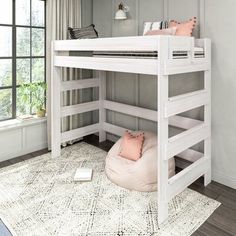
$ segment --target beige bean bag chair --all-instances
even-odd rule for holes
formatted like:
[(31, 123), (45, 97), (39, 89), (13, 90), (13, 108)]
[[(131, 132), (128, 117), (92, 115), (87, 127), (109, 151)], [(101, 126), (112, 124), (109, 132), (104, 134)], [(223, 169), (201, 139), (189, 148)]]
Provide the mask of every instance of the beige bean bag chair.
[[(106, 164), (105, 169), (107, 177), (114, 183), (122, 187), (132, 190), (147, 192), (152, 191), (156, 191), (157, 189), (157, 136), (154, 134), (148, 132), (144, 132), (145, 139), (143, 145), (142, 156), (138, 161), (134, 161), (126, 159), (120, 156), (119, 155), (122, 138), (118, 140), (110, 150), (106, 158)], [(175, 163), (174, 158), (169, 160), (169, 178), (175, 174)]]

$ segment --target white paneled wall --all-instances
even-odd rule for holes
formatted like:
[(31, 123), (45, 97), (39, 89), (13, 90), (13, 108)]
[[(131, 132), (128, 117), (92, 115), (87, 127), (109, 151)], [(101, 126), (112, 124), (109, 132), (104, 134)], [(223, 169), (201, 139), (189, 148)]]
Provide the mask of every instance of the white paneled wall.
[[(123, 0), (124, 4), (130, 6), (129, 20), (119, 22), (114, 20), (115, 11), (120, 1), (116, 0), (93, 0), (93, 22), (98, 30), (101, 37), (105, 37), (131, 35), (142, 35), (143, 21), (158, 21), (162, 19), (168, 19), (185, 20), (193, 16), (198, 17), (198, 25), (194, 35), (211, 38), (213, 45), (212, 52), (213, 56), (212, 75), (213, 80), (212, 84), (213, 102), (212, 116), (213, 124), (213, 142), (212, 146), (213, 162), (213, 179), (229, 186), (236, 188), (236, 173), (235, 169), (236, 163), (235, 135), (236, 131), (235, 122), (236, 110), (229, 106), (229, 100), (236, 105), (236, 98), (235, 94), (236, 86), (236, 73), (234, 59), (236, 52), (236, 48), (233, 44), (236, 36), (234, 29), (236, 24), (234, 13), (236, 6), (236, 0), (230, 0), (225, 1), (219, 0)], [(134, 104), (152, 109), (156, 107), (156, 81), (149, 76), (143, 76), (124, 74), (108, 73), (107, 95), (110, 100), (120, 100), (129, 104)], [(202, 80), (196, 79), (199, 75), (188, 74), (170, 82), (170, 90), (171, 95), (202, 88), (203, 84)], [(155, 130), (155, 123), (144, 120), (136, 119), (115, 113), (109, 112), (108, 117), (109, 121), (130, 128), (149, 130)], [(202, 111), (196, 111), (189, 115), (202, 118)], [(186, 86), (182, 88), (183, 80), (186, 80)], [(124, 77), (133, 77), (126, 80)]]
[(236, 70), (235, 61), (236, 49), (235, 45), (236, 33), (236, 23), (235, 18), (236, 0), (230, 0), (224, 1), (220, 0), (205, 0), (205, 36), (212, 38), (213, 42), (212, 49), (212, 63), (213, 67), (212, 74), (212, 129), (213, 134), (212, 141), (213, 171), (213, 178), (217, 181), (230, 186), (236, 189), (236, 121)]
[[(129, 6), (130, 10), (128, 14), (128, 20), (122, 21), (115, 21), (114, 16), (120, 1), (118, 0), (101, 0), (103, 1), (93, 0), (93, 22), (98, 30), (101, 37), (108, 37), (138, 35), (142, 35), (144, 21), (157, 21), (165, 19), (177, 19), (181, 20), (190, 18), (190, 16), (197, 16), (198, 20), (200, 17), (200, 0), (189, 1), (189, 0), (182, 1), (182, 0), (175, 1), (159, 0), (123, 0), (124, 5)], [(156, 81), (152, 76), (138, 75), (123, 73), (108, 73), (108, 83), (107, 87), (109, 88), (108, 99), (127, 103), (127, 104), (145, 107), (152, 109), (156, 109), (157, 106), (156, 101), (157, 88)], [(109, 112), (108, 118), (109, 122), (121, 125), (121, 126), (136, 130), (141, 129), (151, 131), (156, 130), (156, 123), (141, 119), (138, 119), (121, 114)], [(177, 76), (178, 80), (171, 79), (170, 86), (171, 96), (181, 93), (195, 90), (203, 87), (202, 79), (198, 80), (199, 74), (191, 75), (187, 74), (185, 75)], [(181, 12), (184, 9), (180, 7), (187, 3), (185, 2), (187, 1), (191, 2), (186, 5), (192, 9), (185, 18)], [(175, 7), (177, 10), (174, 16), (173, 11)], [(188, 84), (184, 89), (181, 84)], [(197, 29), (195, 34), (199, 34), (198, 29)], [(110, 135), (109, 138), (113, 138)]]
[(19, 156), (23, 155), (39, 150), (43, 149), (47, 147), (47, 137), (46, 120), (44, 119), (34, 121), (26, 121), (21, 124), (16, 121), (16, 123), (12, 125), (8, 125), (4, 127), (0, 128), (0, 162), (6, 160)]

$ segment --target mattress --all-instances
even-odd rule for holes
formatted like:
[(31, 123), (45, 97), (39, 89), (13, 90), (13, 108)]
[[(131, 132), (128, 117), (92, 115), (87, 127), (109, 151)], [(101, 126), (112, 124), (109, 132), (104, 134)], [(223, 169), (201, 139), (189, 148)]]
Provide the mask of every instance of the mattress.
[[(140, 58), (145, 59), (158, 58), (158, 51), (94, 51), (93, 54), (94, 57), (99, 57), (124, 58), (124, 57), (129, 58)], [(188, 52), (186, 51), (174, 51), (173, 54), (174, 59), (181, 59), (188, 58)], [(194, 50), (194, 57), (197, 58), (203, 58), (204, 56), (204, 49), (199, 47), (195, 47)]]

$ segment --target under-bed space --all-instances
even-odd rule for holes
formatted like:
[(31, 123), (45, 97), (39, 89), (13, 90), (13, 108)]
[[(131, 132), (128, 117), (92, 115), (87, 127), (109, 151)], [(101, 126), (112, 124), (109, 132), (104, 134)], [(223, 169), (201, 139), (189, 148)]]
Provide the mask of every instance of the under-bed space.
[[(109, 133), (121, 136), (126, 129), (107, 122), (106, 117), (106, 111), (109, 110), (152, 121), (157, 122), (158, 148), (157, 163), (152, 163), (158, 166), (158, 222), (162, 223), (168, 218), (168, 202), (202, 175), (204, 175), (205, 186), (211, 181), (211, 66), (211, 43), (209, 39), (195, 39), (191, 37), (163, 36), (141, 36), (137, 37), (106, 38), (102, 39), (54, 41), (52, 45), (52, 82), (51, 87), (52, 99), (51, 103), (52, 113), (51, 121), (52, 125), (52, 156), (56, 157), (60, 156), (61, 143), (95, 133), (99, 133), (99, 142), (106, 141), (106, 134)], [(153, 110), (107, 100), (106, 95), (106, 83), (108, 79), (106, 71), (154, 75), (153, 79), (157, 79), (157, 109)], [(198, 91), (187, 93), (169, 98), (169, 75), (194, 72), (204, 71), (204, 88)], [(99, 99), (95, 101), (62, 107), (59, 100), (61, 92), (85, 88), (99, 88)], [(99, 119), (98, 123), (65, 132), (60, 131), (61, 118), (94, 110), (99, 110)], [(97, 77), (83, 80), (61, 81), (61, 67), (98, 70)], [(168, 179), (168, 160), (176, 156), (192, 163), (179, 173)], [(202, 121), (181, 116), (182, 113), (200, 107), (204, 107), (204, 120)], [(182, 129), (182, 133), (169, 137), (169, 125)], [(199, 142), (204, 142), (204, 152), (197, 152), (191, 148)], [(89, 52), (87, 56), (79, 55), (85, 53)], [(77, 52), (76, 57), (73, 52)]]

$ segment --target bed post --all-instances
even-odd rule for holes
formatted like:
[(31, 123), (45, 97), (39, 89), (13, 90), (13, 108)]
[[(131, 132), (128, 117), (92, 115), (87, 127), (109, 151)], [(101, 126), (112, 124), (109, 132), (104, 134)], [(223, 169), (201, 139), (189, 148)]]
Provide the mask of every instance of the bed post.
[[(206, 53), (205, 55), (206, 57), (207, 62), (209, 65), (209, 70), (205, 71), (204, 72), (204, 88), (206, 91), (209, 97), (209, 102), (208, 104), (204, 106), (204, 120), (205, 124), (209, 127), (210, 133), (209, 137), (208, 138), (204, 140), (204, 156), (210, 159), (211, 161), (211, 42), (209, 39), (205, 39), (204, 45)], [(211, 162), (210, 160), (207, 173), (204, 176), (204, 185), (207, 186), (211, 181)]]
[(51, 51), (51, 141), (52, 157), (59, 157), (61, 152), (61, 124), (60, 120), (61, 116), (61, 110), (60, 112), (61, 107), (60, 94), (60, 88), (61, 78), (60, 73), (61, 75), (61, 69), (58, 67), (54, 66), (54, 57), (56, 56), (56, 52), (54, 50), (54, 43), (56, 42), (52, 42)]
[(157, 129), (158, 137), (158, 178), (158, 221), (159, 225), (165, 221), (168, 217), (168, 201), (167, 197), (168, 175), (168, 160), (166, 160), (166, 149), (168, 141), (168, 118), (166, 118), (164, 113), (166, 104), (168, 100), (168, 75), (165, 74), (165, 64), (168, 57), (168, 37), (164, 36), (160, 36), (158, 43), (158, 77), (157, 75), (158, 83), (158, 89), (157, 87), (158, 95), (158, 131)]
[(106, 133), (103, 128), (103, 125), (106, 120), (106, 110), (104, 109), (103, 102), (106, 98), (106, 72), (104, 71), (99, 71), (99, 142), (102, 142), (106, 140)]

